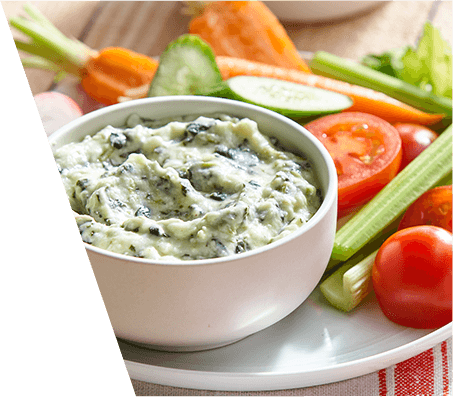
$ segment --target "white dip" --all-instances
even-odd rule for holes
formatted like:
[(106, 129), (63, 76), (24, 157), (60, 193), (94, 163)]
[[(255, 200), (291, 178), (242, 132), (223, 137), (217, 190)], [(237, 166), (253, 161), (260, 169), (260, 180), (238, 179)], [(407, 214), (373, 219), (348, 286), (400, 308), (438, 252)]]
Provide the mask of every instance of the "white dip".
[(75, 217), (84, 242), (117, 253), (143, 258), (170, 260), (187, 260), (220, 257), (240, 253), (266, 245), (291, 233), (309, 220), (320, 206), (322, 199), (312, 167), (304, 158), (282, 151), (275, 139), (261, 135), (254, 121), (219, 115), (156, 121), (141, 119), (133, 114), (124, 129), (107, 126), (92, 137), (88, 136), (82, 142), (69, 144), (57, 150), (55, 156), (70, 203), (74, 211), (81, 214)]

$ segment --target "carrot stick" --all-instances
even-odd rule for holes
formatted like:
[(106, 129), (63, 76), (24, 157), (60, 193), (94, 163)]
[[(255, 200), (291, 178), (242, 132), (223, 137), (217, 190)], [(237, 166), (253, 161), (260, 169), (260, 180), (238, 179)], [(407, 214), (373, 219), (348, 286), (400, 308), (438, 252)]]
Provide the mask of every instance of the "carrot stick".
[(213, 1), (204, 5), (201, 10), (201, 14), (193, 18), (189, 25), (189, 33), (198, 35), (211, 46), (214, 54), (230, 56), (262, 62), (278, 66), (297, 69), (306, 72), (310, 72), (308, 65), (301, 57), (286, 31), (279, 21), (263, 2), (259, 1)]
[(347, 110), (373, 114), (391, 123), (399, 121), (402, 122), (411, 122), (423, 125), (430, 125), (435, 124), (441, 120), (444, 116), (440, 114), (429, 114), (401, 102), (382, 93), (363, 87), (321, 76), (302, 72), (294, 70), (232, 57), (222, 56), (217, 56), (216, 60), (224, 80), (239, 75), (245, 75), (266, 77), (279, 79), (293, 82), (337, 92), (349, 96), (355, 104)]

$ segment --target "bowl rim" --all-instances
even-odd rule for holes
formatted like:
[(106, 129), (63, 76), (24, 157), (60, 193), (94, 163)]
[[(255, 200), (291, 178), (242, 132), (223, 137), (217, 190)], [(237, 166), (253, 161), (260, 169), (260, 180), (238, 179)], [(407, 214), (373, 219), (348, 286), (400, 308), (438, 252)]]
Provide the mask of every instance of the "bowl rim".
[[(187, 102), (221, 104), (239, 108), (248, 112), (253, 112), (277, 119), (281, 123), (286, 124), (303, 135), (316, 147), (326, 165), (329, 179), (323, 201), (320, 207), (308, 222), (288, 235), (276, 241), (243, 253), (214, 258), (189, 260), (165, 260), (133, 257), (99, 248), (82, 241), (87, 250), (119, 260), (131, 262), (143, 265), (158, 266), (201, 266), (221, 264), (238, 260), (251, 256), (256, 256), (279, 246), (283, 245), (307, 232), (320, 222), (328, 212), (332, 205), (336, 206), (338, 183), (335, 165), (329, 153), (319, 140), (300, 124), (289, 118), (271, 110), (241, 101), (223, 98), (186, 95), (149, 97), (129, 101), (108, 106), (95, 110), (76, 119), (63, 126), (49, 136), (49, 143), (52, 149), (54, 142), (60, 137), (71, 133), (74, 128), (117, 111), (130, 110), (130, 114), (134, 113), (133, 109), (148, 104), (158, 103)], [(180, 115), (202, 115), (203, 111), (191, 113), (184, 112)], [(222, 113), (221, 108), (214, 113)], [(231, 112), (225, 111), (225, 115)], [(105, 126), (110, 125), (106, 121)], [(251, 121), (254, 118), (250, 116)]]

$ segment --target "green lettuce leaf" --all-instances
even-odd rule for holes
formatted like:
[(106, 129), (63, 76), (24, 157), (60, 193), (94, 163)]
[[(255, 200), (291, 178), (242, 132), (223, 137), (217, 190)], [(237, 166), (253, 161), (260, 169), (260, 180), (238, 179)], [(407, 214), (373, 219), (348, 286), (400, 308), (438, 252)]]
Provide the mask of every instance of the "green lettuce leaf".
[(452, 53), (451, 46), (442, 37), (438, 29), (428, 22), (424, 26), (423, 34), (419, 41), (417, 48), (414, 49), (409, 46), (391, 50), (379, 55), (373, 54), (369, 54), (362, 59), (362, 63), (369, 67), (397, 78), (432, 93), (432, 94), (443, 97), (452, 98)]
[(362, 64), (393, 77), (399, 78), (399, 73), (404, 67), (402, 60), (403, 56), (409, 48), (408, 46), (399, 48), (389, 50), (381, 54), (369, 54), (362, 58)]

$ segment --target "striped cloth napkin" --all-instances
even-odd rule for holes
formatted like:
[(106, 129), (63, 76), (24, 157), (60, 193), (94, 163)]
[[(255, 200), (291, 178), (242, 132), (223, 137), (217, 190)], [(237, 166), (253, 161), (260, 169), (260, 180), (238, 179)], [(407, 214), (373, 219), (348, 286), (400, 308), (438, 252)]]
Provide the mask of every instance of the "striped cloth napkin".
[(385, 369), (380, 370), (377, 375), (379, 386), (379, 396), (446, 396), (451, 394), (451, 342), (451, 338), (426, 351), (414, 357)]

